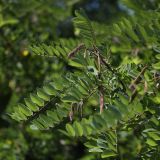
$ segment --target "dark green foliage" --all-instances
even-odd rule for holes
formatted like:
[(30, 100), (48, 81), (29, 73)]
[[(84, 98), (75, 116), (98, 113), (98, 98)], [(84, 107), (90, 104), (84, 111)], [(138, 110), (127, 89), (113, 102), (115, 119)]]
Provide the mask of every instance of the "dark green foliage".
[[(145, 11), (145, 9), (129, 18), (124, 18), (118, 22), (106, 28), (103, 32), (104, 39), (101, 43), (99, 35), (103, 33), (100, 31), (96, 31), (98, 24), (92, 23), (85, 14), (84, 10), (76, 11), (76, 16), (73, 21), (75, 28), (76, 35), (81, 39), (77, 41), (70, 41), (70, 43), (75, 43), (73, 48), (69, 47), (67, 40), (62, 43), (58, 42), (53, 45), (48, 45), (42, 44), (30, 47), (33, 53), (58, 59), (59, 61), (63, 62), (63, 74), (53, 79), (53, 82), (46, 83), (43, 87), (38, 89), (23, 101), (25, 102), (15, 107), (14, 113), (11, 114), (11, 117), (18, 121), (23, 121), (30, 122), (32, 129), (47, 130), (55, 126), (64, 134), (73, 138), (82, 137), (86, 140), (85, 146), (89, 147), (89, 152), (95, 152), (101, 155), (101, 158), (116, 159), (158, 159), (159, 155), (159, 142), (160, 138), (159, 129), (160, 101), (159, 86), (160, 71), (159, 40), (160, 18), (160, 14), (158, 10)], [(127, 5), (135, 6), (134, 2), (126, 1)], [(66, 70), (66, 67), (74, 67), (74, 70)], [(140, 2), (135, 4), (138, 6)]]
[(142, 159), (147, 160), (154, 159), (159, 160), (160, 154), (160, 150), (159, 146), (160, 140), (159, 128), (160, 100), (160, 58), (159, 31), (160, 27), (159, 0), (148, 0), (144, 1), (140, 0), (79, 0), (32, 0), (28, 1), (24, 0), (0, 0), (0, 159), (13, 160), (41, 160), (45, 159), (68, 160), (75, 160), (116, 159), (133, 160)]

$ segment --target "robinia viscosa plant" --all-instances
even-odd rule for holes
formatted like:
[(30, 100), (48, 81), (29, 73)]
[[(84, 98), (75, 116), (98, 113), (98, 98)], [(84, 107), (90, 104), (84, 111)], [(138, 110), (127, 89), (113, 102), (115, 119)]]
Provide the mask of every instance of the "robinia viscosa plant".
[[(18, 121), (25, 121), (25, 124), (31, 124), (32, 129), (46, 130), (56, 126), (56, 128), (61, 124), (59, 131), (68, 136), (75, 137), (85, 137), (85, 146), (89, 147), (89, 152), (95, 152), (103, 158), (109, 158), (124, 159), (131, 157), (130, 159), (150, 159), (159, 157), (159, 145), (160, 135), (159, 131), (160, 97), (159, 87), (160, 79), (160, 46), (159, 42), (160, 16), (159, 11), (141, 11), (138, 16), (133, 16), (128, 18), (124, 18), (110, 27), (90, 21), (83, 10), (80, 10), (75, 13), (76, 17), (73, 20), (77, 39), (62, 40), (51, 45), (42, 44), (38, 45), (34, 45), (29, 48), (34, 54), (57, 59), (63, 62), (63, 72), (51, 82), (46, 83), (41, 87), (24, 99), (24, 103), (19, 103), (15, 108), (12, 118)], [(130, 145), (134, 146), (132, 149)]]

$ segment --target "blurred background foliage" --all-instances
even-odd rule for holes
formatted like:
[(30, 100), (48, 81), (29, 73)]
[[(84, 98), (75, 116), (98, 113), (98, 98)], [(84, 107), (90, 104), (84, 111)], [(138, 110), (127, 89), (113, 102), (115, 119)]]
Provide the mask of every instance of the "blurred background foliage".
[[(0, 0), (0, 159), (9, 160), (44, 160), (42, 159), (51, 160), (91, 160), (100, 159), (97, 155), (89, 154), (83, 145), (80, 140), (71, 141), (69, 138), (65, 137), (55, 130), (54, 129), (46, 132), (34, 131), (28, 128), (24, 128), (12, 120), (10, 118), (7, 113), (12, 113), (12, 106), (31, 91), (40, 86), (41, 84), (51, 80), (59, 74), (63, 74), (65, 71), (61, 69), (63, 64), (56, 59), (35, 56), (31, 54), (28, 48), (29, 45), (43, 42), (50, 43), (65, 39), (67, 38), (72, 39), (76, 38), (72, 20), (75, 10), (83, 7), (91, 20), (95, 21), (95, 28), (99, 24), (111, 24), (115, 22), (120, 18), (126, 16), (131, 16), (140, 10), (144, 9), (145, 10), (156, 9), (159, 4), (158, 0), (157, 1), (145, 0), (147, 1), (136, 0), (135, 4), (139, 3), (139, 7), (136, 6), (128, 0), (123, 0), (123, 4), (121, 0), (27, 0)], [(134, 153), (130, 152), (130, 149), (139, 144), (139, 140), (135, 139), (129, 133), (124, 133), (121, 135), (124, 147), (129, 149), (121, 152), (123, 152), (129, 155)], [(115, 56), (115, 61), (116, 63), (120, 56)], [(131, 142), (126, 144), (127, 141)]]

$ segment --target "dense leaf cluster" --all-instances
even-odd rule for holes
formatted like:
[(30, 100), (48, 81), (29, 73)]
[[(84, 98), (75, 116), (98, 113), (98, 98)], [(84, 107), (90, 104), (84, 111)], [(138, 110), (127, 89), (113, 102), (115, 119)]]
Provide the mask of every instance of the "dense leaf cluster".
[[(54, 77), (53, 82), (46, 83), (42, 88), (38, 88), (35, 92), (30, 94), (24, 101), (16, 106), (14, 112), (11, 116), (18, 121), (24, 121), (31, 124), (32, 129), (46, 130), (55, 126), (63, 133), (68, 136), (85, 138), (86, 142), (85, 144), (89, 149), (90, 152), (95, 152), (103, 158), (109, 158), (126, 159), (131, 156), (131, 159), (156, 159), (160, 156), (159, 149), (160, 133), (159, 135), (160, 95), (160, 53), (159, 42), (160, 14), (158, 9), (154, 10), (146, 11), (147, 7), (141, 10), (137, 7), (138, 13), (134, 14), (130, 17), (124, 18), (111, 26), (107, 26), (92, 22), (88, 18), (83, 10), (76, 11), (76, 16), (73, 20), (75, 27), (75, 33), (77, 36), (77, 40), (62, 40), (51, 45), (42, 44), (29, 47), (33, 53), (40, 55), (58, 59), (63, 62), (63, 72), (60, 76)], [(130, 150), (130, 145), (135, 145), (134, 151), (125, 152), (123, 148), (128, 147)], [(138, 6), (141, 2), (134, 3), (127, 1), (127, 5)], [(65, 124), (65, 128), (63, 125), (58, 126), (58, 124)], [(98, 30), (99, 27), (103, 30)]]

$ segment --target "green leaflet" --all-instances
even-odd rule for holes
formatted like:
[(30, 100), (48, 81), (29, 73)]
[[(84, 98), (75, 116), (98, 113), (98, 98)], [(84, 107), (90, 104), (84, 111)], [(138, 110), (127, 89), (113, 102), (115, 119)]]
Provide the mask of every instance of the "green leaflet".
[(152, 65), (154, 69), (160, 70), (160, 62), (156, 63)]
[(151, 146), (153, 147), (158, 145), (155, 141), (149, 138), (148, 137), (146, 143)]
[(106, 151), (104, 151), (101, 155), (102, 158), (114, 157), (118, 155), (114, 152), (109, 150)]
[(19, 20), (17, 19), (12, 19), (14, 18), (7, 19), (5, 20), (1, 18), (0, 21), (0, 28), (6, 25), (13, 25), (19, 23)]
[(140, 25), (138, 25), (139, 30), (141, 34), (145, 41), (146, 43), (148, 40), (148, 36), (145, 30), (145, 28)]
[(160, 54), (158, 54), (157, 53), (156, 58), (160, 60)]
[(30, 97), (33, 102), (39, 106), (44, 106), (44, 101), (39, 97), (35, 94), (30, 94)]
[(83, 118), (81, 122), (81, 124), (83, 128), (83, 134), (86, 136), (91, 135), (93, 130), (93, 129), (90, 124), (90, 123), (87, 119)]
[(63, 79), (59, 79), (55, 81), (50, 83), (50, 85), (56, 89), (57, 90), (61, 90), (65, 87), (63, 87), (64, 83), (63, 85), (64, 82)]
[(23, 113), (23, 114), (27, 116), (31, 116), (33, 114), (32, 111), (27, 108), (28, 107), (22, 104), (19, 104), (18, 107), (19, 107), (19, 111)]
[(34, 127), (41, 130), (44, 130), (45, 128), (39, 121), (35, 120), (33, 120), (32, 124), (34, 125), (31, 127)]
[(98, 144), (94, 141), (89, 141), (91, 142), (86, 142), (84, 145), (89, 148), (93, 148)]
[[(153, 45), (153, 49), (155, 52), (160, 53), (160, 47), (156, 45), (154, 47)], [(159, 55), (160, 54), (158, 54), (158, 55)], [(157, 55), (156, 54), (156, 56), (157, 56)]]
[(104, 149), (108, 148), (107, 143), (104, 139), (98, 138), (97, 140), (97, 144), (96, 145), (102, 149)]
[(139, 42), (139, 38), (138, 37), (133, 30), (127, 30), (126, 33), (128, 35), (136, 42), (138, 43)]
[(56, 112), (48, 110), (47, 112), (47, 116), (48, 116), (54, 120), (55, 122), (53, 123), (57, 123), (61, 120), (58, 118), (58, 114), (57, 116)]
[(148, 133), (149, 137), (150, 137), (155, 140), (158, 141), (160, 140), (160, 135), (157, 134), (159, 133), (150, 132)]
[(45, 92), (49, 95), (56, 95), (57, 91), (55, 89), (52, 85), (49, 84), (43, 87), (43, 88)]
[(67, 102), (78, 102), (78, 99), (75, 97), (71, 95), (67, 95), (69, 96), (64, 96), (62, 99), (62, 101), (66, 103)]
[(82, 99), (83, 98), (83, 94), (79, 91), (79, 87), (75, 87), (77, 88), (73, 88), (70, 90), (70, 94), (75, 95), (73, 96), (77, 99)]
[(44, 44), (43, 43), (43, 47), (45, 50), (47, 54), (48, 52), (48, 56), (53, 56), (54, 55), (53, 48), (52, 46), (48, 46)]
[(73, 128), (70, 124), (66, 124), (66, 129), (69, 135), (69, 136), (74, 137), (75, 136), (75, 132)]
[(77, 62), (73, 60), (70, 60), (68, 64), (71, 66), (79, 68), (84, 68), (84, 65)]
[(38, 89), (37, 91), (37, 95), (41, 98), (46, 101), (49, 101), (50, 100), (50, 96), (46, 93), (45, 93), (43, 89)]
[(101, 115), (95, 115), (93, 118), (93, 124), (96, 130), (96, 128), (102, 128), (107, 126), (107, 124), (103, 118), (102, 119)]
[(129, 105), (129, 101), (128, 98), (127, 98), (120, 94), (119, 96), (120, 100), (124, 105), (128, 106)]
[(19, 107), (16, 107), (15, 110), (16, 111), (12, 114), (11, 115), (12, 118), (18, 121), (22, 121), (23, 119), (23, 121), (26, 120), (27, 120), (27, 116), (19, 110)]
[(160, 93), (159, 93), (153, 98), (152, 99), (155, 103), (160, 104)]
[(25, 103), (30, 110), (34, 112), (39, 110), (39, 107), (28, 98), (26, 98), (24, 99)]
[(29, 47), (31, 51), (32, 50), (36, 55), (44, 55), (44, 50), (37, 46), (31, 46)]
[(129, 112), (129, 111), (126, 105), (121, 102), (120, 103), (117, 99), (117, 101), (114, 101), (115, 106), (118, 108), (122, 115), (122, 116), (126, 117), (128, 112)]
[[(60, 46), (56, 46), (56, 50), (58, 50), (56, 51), (57, 55), (60, 54), (60, 55), (62, 58), (66, 58), (67, 55), (63, 47), (62, 49)], [(60, 53), (57, 53), (57, 52), (58, 51)]]
[(37, 120), (41, 121), (41, 122), (45, 128), (53, 127), (54, 125), (54, 121), (51, 119), (52, 118), (45, 115), (43, 115), (41, 114)]
[(94, 148), (89, 149), (89, 152), (100, 152), (100, 153), (104, 151), (98, 147), (94, 147)]
[(42, 115), (41, 115), (35, 120), (38, 122), (42, 125), (44, 129), (48, 128), (49, 127), (47, 123), (46, 125), (46, 122)]
[(113, 24), (113, 27), (116, 32), (120, 34), (121, 34), (121, 30), (118, 24)]
[(86, 136), (91, 135), (93, 131), (93, 128), (88, 124), (82, 124), (83, 130), (83, 134)]
[(75, 121), (73, 125), (73, 126), (75, 130), (75, 134), (78, 136), (82, 136), (83, 134), (83, 129), (80, 123), (76, 121)]
[(65, 117), (67, 117), (68, 113), (68, 110), (65, 108), (60, 108), (58, 105), (56, 112), (59, 118), (62, 119)]
[(120, 120), (122, 117), (121, 112), (114, 106), (109, 106), (108, 108), (111, 112), (113, 116), (114, 117), (118, 120)]
[(106, 123), (109, 127), (115, 125), (117, 121), (115, 117), (113, 117), (112, 113), (111, 115), (109, 110), (104, 110), (101, 115), (102, 115), (102, 117), (105, 121)]

